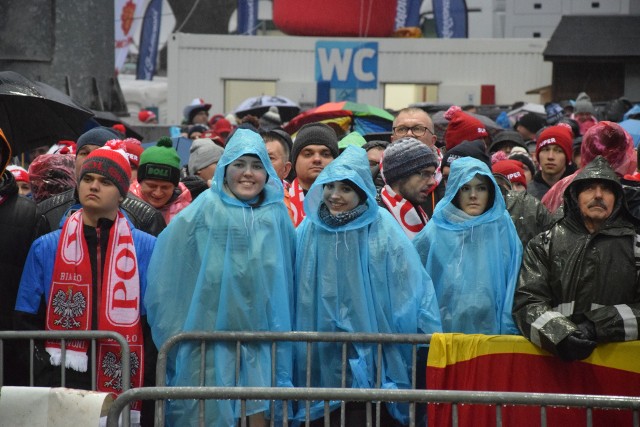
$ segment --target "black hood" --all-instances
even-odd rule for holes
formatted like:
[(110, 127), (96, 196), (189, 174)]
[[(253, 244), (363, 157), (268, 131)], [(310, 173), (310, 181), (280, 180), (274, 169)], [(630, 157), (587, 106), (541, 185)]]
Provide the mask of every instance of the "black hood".
[(610, 219), (616, 218), (622, 209), (626, 214), (627, 211), (624, 196), (623, 188), (617, 175), (608, 162), (603, 156), (597, 156), (593, 161), (586, 165), (582, 171), (578, 173), (572, 182), (566, 189), (564, 193), (564, 198), (565, 216), (573, 215), (576, 219), (582, 218), (578, 204), (578, 190), (586, 183), (593, 180), (606, 181), (612, 185), (616, 198), (614, 207)]

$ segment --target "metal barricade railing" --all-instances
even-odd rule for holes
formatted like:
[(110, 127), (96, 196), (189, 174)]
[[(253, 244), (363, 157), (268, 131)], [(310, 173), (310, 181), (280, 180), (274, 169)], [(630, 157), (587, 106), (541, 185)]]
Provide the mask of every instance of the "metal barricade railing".
[[(62, 388), (66, 386), (65, 358), (66, 354), (65, 350), (67, 341), (72, 340), (84, 340), (91, 341), (91, 390), (96, 390), (96, 365), (96, 340), (105, 339), (111, 339), (115, 341), (120, 345), (121, 351), (122, 387), (124, 392), (130, 389), (130, 349), (127, 341), (121, 334), (110, 331), (0, 331), (0, 385), (4, 384), (4, 367), (2, 362), (4, 359), (4, 344), (5, 340), (29, 340), (29, 385), (33, 387), (35, 383), (34, 372), (34, 358), (35, 340), (61, 340), (61, 362), (60, 366), (61, 384)], [(122, 423), (123, 427), (128, 427), (130, 423), (129, 411), (127, 410)]]
[[(203, 400), (207, 399), (228, 400), (281, 400), (285, 402), (314, 400), (325, 401), (340, 400), (344, 402), (404, 402), (425, 404), (430, 403), (453, 404), (452, 426), (458, 427), (458, 420), (456, 414), (458, 404), (470, 404), (495, 405), (498, 416), (502, 407), (509, 405), (539, 406), (541, 410), (541, 425), (546, 426), (546, 421), (543, 409), (547, 407), (562, 407), (587, 408), (587, 427), (591, 426), (591, 408), (633, 410), (633, 427), (640, 427), (640, 397), (634, 397), (539, 393), (458, 391), (440, 390), (391, 390), (369, 389), (317, 388), (225, 387), (142, 387), (128, 390), (120, 395), (109, 409), (107, 427), (116, 427), (121, 412), (130, 402), (141, 400), (176, 399), (188, 399)], [(284, 426), (289, 424), (286, 418), (286, 405), (283, 405)], [(497, 415), (497, 426), (503, 425)], [(244, 427), (247, 419), (243, 417), (241, 424)], [(329, 407), (325, 405), (325, 415)]]
[[(311, 350), (312, 343), (321, 343), (333, 342), (342, 344), (341, 370), (342, 382), (342, 387), (346, 389), (347, 361), (347, 345), (354, 343), (373, 344), (377, 345), (377, 361), (382, 360), (382, 346), (389, 344), (412, 345), (411, 378), (412, 389), (416, 386), (417, 346), (430, 343), (431, 335), (421, 334), (387, 334), (361, 333), (293, 332), (199, 332), (195, 331), (176, 334), (167, 340), (159, 351), (156, 369), (156, 386), (166, 386), (167, 356), (169, 351), (180, 342), (189, 341), (201, 341), (201, 369), (200, 386), (204, 386), (204, 361), (206, 357), (206, 343), (225, 342), (236, 342), (236, 379), (240, 368), (239, 360), (240, 348), (241, 343), (258, 342), (271, 342), (271, 360), (272, 386), (275, 386), (276, 356), (277, 344), (283, 342), (307, 342), (306, 355), (307, 386), (310, 386)], [(160, 401), (156, 403), (155, 417), (157, 426), (164, 426), (164, 402)], [(376, 371), (376, 387), (380, 387), (382, 366), (377, 362)], [(415, 405), (410, 403), (410, 426), (415, 425)], [(199, 411), (204, 411), (204, 407), (201, 403)], [(344, 418), (344, 401), (342, 407), (342, 415)], [(309, 409), (309, 401), (307, 401), (307, 413)], [(378, 416), (380, 403), (377, 403)], [(272, 401), (272, 411), (274, 399), (267, 399)]]

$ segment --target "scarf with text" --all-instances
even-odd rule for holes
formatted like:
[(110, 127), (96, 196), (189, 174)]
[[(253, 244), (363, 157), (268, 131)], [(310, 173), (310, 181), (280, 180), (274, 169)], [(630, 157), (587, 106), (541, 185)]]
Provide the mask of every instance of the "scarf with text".
[(380, 192), (381, 198), (387, 209), (394, 217), (403, 229), (406, 235), (412, 240), (424, 227), (428, 220), (428, 216), (420, 206), (416, 206), (393, 191), (389, 185), (385, 185)]
[[(111, 228), (104, 263), (104, 271), (100, 274), (101, 265), (100, 238), (98, 234), (97, 263), (98, 268), (96, 296), (93, 291), (91, 264), (83, 230), (82, 210), (78, 210), (64, 223), (57, 249), (46, 314), (46, 329), (58, 331), (77, 331), (92, 330), (93, 298), (97, 298), (97, 308), (98, 330), (118, 332), (127, 339), (130, 349), (131, 387), (140, 387), (142, 383), (144, 362), (142, 328), (140, 320), (140, 289), (137, 259), (131, 230), (124, 215), (120, 212)], [(112, 339), (97, 340), (97, 390), (119, 394), (123, 389), (120, 345)], [(87, 372), (89, 342), (85, 340), (70, 340), (66, 342), (65, 367), (81, 372)], [(53, 366), (61, 365), (61, 346), (59, 341), (46, 341), (46, 348)], [(132, 409), (139, 410), (140, 402), (134, 402)]]
[(294, 226), (297, 227), (302, 221), (306, 215), (304, 211), (303, 203), (304, 199), (304, 191), (300, 185), (298, 180), (296, 177), (291, 184), (289, 188), (289, 196), (290, 206), (293, 214), (293, 218)]

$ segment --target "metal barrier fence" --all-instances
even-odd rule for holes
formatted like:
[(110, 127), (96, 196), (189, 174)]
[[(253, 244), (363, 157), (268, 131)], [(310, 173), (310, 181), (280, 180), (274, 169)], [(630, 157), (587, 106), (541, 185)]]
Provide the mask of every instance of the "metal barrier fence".
[[(372, 425), (380, 426), (380, 406), (382, 402), (408, 402), (410, 409), (410, 426), (416, 425), (416, 403), (453, 403), (453, 425), (457, 425), (457, 404), (495, 404), (497, 425), (502, 425), (502, 405), (540, 405), (541, 426), (546, 426), (546, 407), (555, 405), (587, 409), (587, 426), (591, 425), (591, 408), (612, 408), (633, 410), (634, 427), (640, 427), (639, 416), (640, 398), (628, 397), (535, 393), (416, 390), (417, 346), (430, 343), (431, 336), (422, 334), (401, 335), (393, 334), (295, 332), (280, 333), (269, 332), (185, 332), (171, 337), (159, 351), (156, 375), (156, 387), (132, 390), (124, 395), (113, 410), (115, 414), (126, 399), (156, 399), (156, 426), (164, 426), (164, 399), (191, 399), (200, 400), (199, 406), (201, 425), (204, 425), (204, 401), (208, 399), (231, 400), (241, 400), (241, 425), (246, 426), (246, 400), (269, 400), (273, 414), (275, 401), (284, 401), (283, 417), (286, 421), (288, 402), (305, 402), (307, 415), (311, 401), (324, 401), (325, 419), (328, 427), (329, 401), (341, 401), (341, 426), (345, 425), (345, 402), (367, 402), (367, 416)], [(271, 344), (272, 387), (205, 387), (204, 369), (208, 343), (234, 342), (236, 346), (236, 379), (239, 375), (240, 367), (239, 357), (241, 344), (251, 342), (266, 342)], [(411, 373), (412, 390), (380, 390), (381, 364), (376, 365), (376, 388), (366, 389), (351, 389), (346, 386), (347, 364), (347, 347), (353, 343), (366, 343), (377, 345), (377, 361), (382, 360), (382, 347), (388, 344), (410, 345), (412, 350)], [(183, 341), (200, 341), (200, 387), (166, 387), (167, 357), (172, 348)], [(340, 388), (312, 388), (310, 383), (311, 345), (319, 342), (329, 342), (340, 343), (342, 347), (341, 366), (342, 383)], [(307, 348), (306, 370), (307, 374), (307, 387), (287, 388), (275, 387), (276, 348), (281, 342), (304, 342)], [(371, 415), (371, 406), (375, 406), (375, 415)], [(271, 426), (275, 425), (272, 418)]]
[[(277, 343), (286, 342), (305, 342), (307, 346), (306, 353), (306, 370), (307, 374), (306, 385), (310, 388), (311, 346), (315, 343), (325, 343), (330, 342), (342, 344), (341, 368), (342, 388), (346, 388), (346, 378), (348, 370), (347, 349), (349, 345), (354, 343), (373, 344), (377, 346), (377, 361), (382, 360), (382, 350), (384, 345), (393, 344), (411, 345), (412, 349), (411, 374), (412, 389), (416, 387), (417, 346), (428, 344), (432, 335), (420, 334), (394, 334), (303, 332), (185, 332), (176, 335), (167, 340), (159, 351), (156, 369), (156, 386), (166, 386), (167, 356), (172, 348), (181, 342), (188, 341), (200, 341), (201, 355), (200, 386), (205, 386), (204, 369), (208, 343), (223, 342), (236, 342), (236, 379), (240, 375), (240, 361), (239, 356), (242, 343), (257, 342), (267, 342), (271, 344), (271, 360), (272, 386), (275, 386), (276, 358)], [(156, 426), (164, 426), (164, 402), (159, 400), (156, 404), (155, 419)], [(378, 363), (376, 367), (376, 387), (380, 387), (381, 383), (382, 365)], [(410, 402), (410, 426), (415, 425), (415, 404)], [(200, 401), (201, 420), (204, 412), (204, 401)], [(308, 399), (306, 405), (307, 414), (309, 411), (309, 404), (313, 399)], [(271, 401), (271, 411), (275, 410), (273, 399), (267, 399)], [(343, 422), (344, 420), (344, 401), (341, 406)], [(378, 402), (376, 414), (379, 418), (380, 411)], [(271, 426), (275, 425), (272, 419)]]
[[(409, 402), (413, 404), (442, 403), (449, 403), (453, 405), (452, 426), (458, 427), (457, 404), (471, 404), (494, 405), (496, 409), (496, 426), (502, 426), (501, 409), (507, 405), (540, 406), (541, 426), (546, 427), (546, 407), (564, 407), (587, 408), (587, 427), (592, 427), (592, 408), (613, 409), (624, 409), (633, 411), (633, 427), (640, 427), (640, 398), (634, 397), (537, 393), (503, 392), (452, 391), (444, 390), (389, 390), (367, 389), (317, 388), (275, 388), (253, 387), (142, 387), (128, 390), (120, 395), (109, 409), (106, 427), (117, 427), (119, 414), (131, 402), (139, 400), (176, 399), (191, 399), (202, 400), (206, 399), (229, 400), (281, 400), (285, 402), (283, 413), (284, 417), (283, 425), (289, 425), (286, 416), (286, 402), (305, 400), (325, 400), (325, 426), (329, 426), (327, 402), (332, 400), (368, 402)], [(240, 426), (247, 427), (246, 416), (242, 414)], [(367, 427), (372, 426), (371, 417), (367, 416)], [(156, 422), (156, 426), (164, 426)]]
[[(34, 356), (35, 340), (61, 340), (61, 362), (60, 366), (61, 384), (62, 388), (66, 386), (66, 381), (65, 362), (66, 354), (65, 350), (67, 341), (72, 340), (84, 340), (91, 341), (91, 390), (96, 390), (96, 365), (96, 340), (105, 339), (111, 339), (115, 341), (120, 345), (121, 351), (121, 375), (123, 392), (129, 391), (131, 382), (130, 377), (130, 349), (127, 341), (122, 335), (115, 332), (107, 331), (0, 331), (0, 386), (4, 384), (4, 368), (3, 364), (5, 347), (4, 345), (5, 341), (29, 340), (29, 385), (33, 387), (35, 383), (34, 372)], [(130, 423), (129, 411), (127, 410), (121, 424), (125, 427), (129, 427)]]

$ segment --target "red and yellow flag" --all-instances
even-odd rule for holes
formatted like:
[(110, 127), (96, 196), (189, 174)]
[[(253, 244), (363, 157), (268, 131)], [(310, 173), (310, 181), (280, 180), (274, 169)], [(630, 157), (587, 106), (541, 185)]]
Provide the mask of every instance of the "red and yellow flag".
[[(497, 336), (454, 334), (434, 334), (430, 346), (427, 365), (427, 388), (431, 390), (458, 390), (581, 394), (628, 396), (640, 397), (640, 341), (599, 345), (589, 358), (582, 361), (566, 362), (537, 347), (521, 336)], [(496, 426), (496, 407), (483, 405), (458, 405), (459, 426)], [(522, 406), (508, 406), (502, 408), (503, 426), (536, 427), (541, 425), (540, 407)], [(547, 408), (547, 427), (560, 426), (565, 427), (586, 425), (586, 409)], [(628, 410), (614, 410), (594, 409), (593, 414), (593, 426), (632, 426), (632, 412)], [(428, 410), (429, 426), (451, 426), (451, 405), (441, 404), (430, 404)]]

